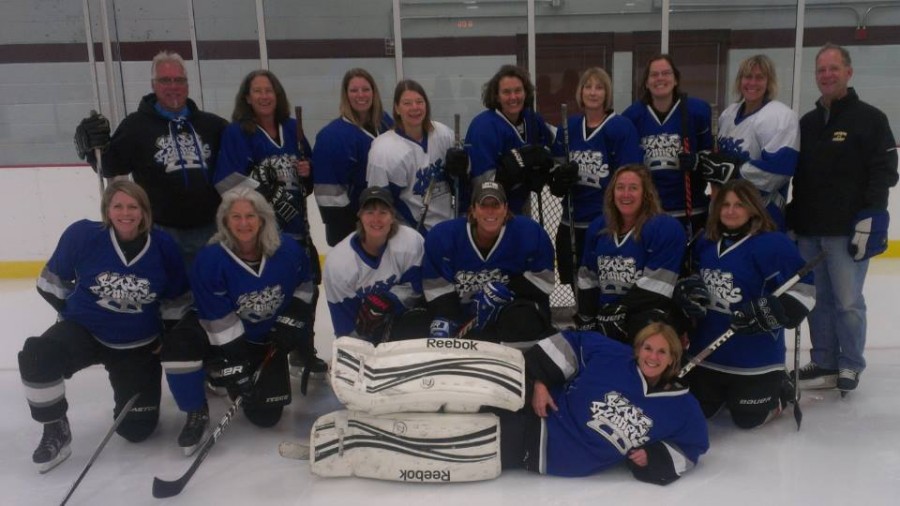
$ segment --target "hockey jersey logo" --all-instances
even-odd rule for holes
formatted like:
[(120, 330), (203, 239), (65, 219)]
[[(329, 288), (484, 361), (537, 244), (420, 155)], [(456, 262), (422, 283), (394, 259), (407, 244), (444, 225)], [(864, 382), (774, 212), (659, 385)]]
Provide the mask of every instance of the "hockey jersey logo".
[(602, 188), (602, 181), (610, 176), (609, 164), (605, 162), (603, 153), (599, 151), (572, 151), (570, 154), (570, 159), (578, 164), (579, 168), (579, 184), (585, 186), (596, 188)]
[(672, 133), (661, 133), (661, 134), (646, 136), (641, 139), (641, 145), (644, 151), (645, 160), (651, 171), (658, 170), (676, 169), (680, 170), (677, 155), (681, 150), (681, 135)]
[(482, 290), (483, 285), (491, 281), (495, 280), (505, 284), (509, 283), (509, 277), (502, 272), (498, 267), (494, 269), (475, 271), (461, 271), (457, 272), (454, 279), (456, 290), (460, 297), (463, 304), (469, 302), (473, 294)]
[(150, 292), (150, 281), (145, 278), (138, 277), (132, 274), (123, 275), (113, 272), (103, 272), (95, 277), (95, 283), (89, 289), (98, 299), (96, 304), (108, 310), (119, 313), (142, 313), (144, 304), (150, 304), (156, 300), (158, 294)]
[(423, 198), (432, 180), (434, 180), (434, 187), (432, 190), (432, 198), (442, 195), (449, 192), (449, 184), (446, 183), (447, 179), (442, 159), (438, 159), (427, 167), (416, 171), (415, 176), (416, 180), (411, 192)]
[(585, 424), (598, 433), (618, 450), (622, 455), (626, 455), (631, 449), (642, 446), (650, 439), (649, 433), (653, 425), (653, 420), (638, 407), (632, 404), (631, 401), (616, 391), (607, 392), (602, 401), (593, 401), (590, 408), (592, 419)]
[(611, 256), (602, 255), (597, 258), (597, 266), (598, 278), (601, 285), (600, 287), (603, 294), (613, 294), (624, 295), (642, 275), (642, 269), (639, 269), (635, 259), (631, 257)]
[(701, 269), (701, 274), (710, 294), (710, 300), (709, 309), (722, 313), (731, 314), (731, 304), (738, 303), (743, 300), (741, 288), (734, 285), (734, 281), (733, 274), (716, 269)]
[(192, 130), (182, 130), (180, 126), (177, 133), (173, 135), (165, 135), (158, 137), (155, 143), (157, 150), (154, 156), (154, 162), (164, 166), (166, 174), (184, 169), (203, 169), (207, 166), (205, 162), (211, 155), (210, 145), (201, 141)]
[(238, 308), (236, 312), (241, 319), (255, 323), (273, 318), (277, 311), (281, 306), (285, 299), (284, 294), (280, 285), (266, 287), (258, 291), (254, 291), (242, 294), (237, 300)]

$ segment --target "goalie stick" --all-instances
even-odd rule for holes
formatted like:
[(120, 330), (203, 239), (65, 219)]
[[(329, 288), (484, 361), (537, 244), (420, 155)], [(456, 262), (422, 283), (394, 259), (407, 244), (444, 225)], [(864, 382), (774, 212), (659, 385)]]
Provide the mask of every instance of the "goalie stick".
[(141, 393), (136, 393), (128, 400), (114, 420), (112, 425), (73, 484), (69, 489), (65, 497), (59, 505), (64, 506), (72, 496), (74, 492), (104, 448), (115, 431), (122, 422), (137, 400)]
[[(170, 481), (154, 477), (152, 492), (154, 498), (168, 498), (179, 494), (197, 470), (219, 438), (228, 426), (243, 402), (243, 397), (238, 395), (212, 432), (200, 446), (199, 450), (193, 462), (187, 471), (178, 479)], [(270, 346), (265, 357), (253, 375), (253, 384), (256, 384), (262, 371), (271, 360), (275, 353), (275, 346)]]
[[(735, 333), (734, 328), (729, 328), (728, 330), (693, 357), (676, 375), (676, 379), (682, 379), (695, 367), (731, 338)], [(813, 270), (814, 267), (823, 260), (825, 256), (825, 252), (821, 252), (815, 257), (799, 269), (796, 274), (787, 280), (774, 291), (772, 295), (778, 297), (794, 286), (801, 278)]]

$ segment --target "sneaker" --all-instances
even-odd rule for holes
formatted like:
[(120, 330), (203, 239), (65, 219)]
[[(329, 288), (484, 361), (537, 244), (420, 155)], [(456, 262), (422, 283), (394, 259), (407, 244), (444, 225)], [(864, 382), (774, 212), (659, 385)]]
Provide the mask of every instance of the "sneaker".
[(855, 390), (858, 386), (860, 373), (850, 369), (845, 369), (841, 368), (839, 372), (836, 387), (843, 392)]
[(328, 363), (321, 359), (317, 356), (317, 352), (313, 347), (311, 357), (304, 354), (297, 350), (295, 350), (289, 353), (289, 367), (291, 376), (300, 378), (305, 367), (310, 367), (310, 377), (323, 377), (328, 371)]
[(208, 405), (205, 403), (201, 409), (187, 413), (186, 421), (178, 437), (178, 444), (182, 449), (186, 457), (192, 455), (197, 449), (204, 438), (204, 435), (209, 424), (209, 414)]
[(799, 370), (800, 389), (830, 389), (837, 387), (838, 371), (833, 369), (826, 369), (819, 366), (813, 362), (809, 362)]
[(42, 474), (47, 472), (68, 458), (71, 454), (70, 444), (72, 439), (69, 424), (67, 418), (63, 417), (62, 419), (52, 422), (44, 424), (42, 439), (33, 454), (33, 461), (37, 466), (40, 473)]

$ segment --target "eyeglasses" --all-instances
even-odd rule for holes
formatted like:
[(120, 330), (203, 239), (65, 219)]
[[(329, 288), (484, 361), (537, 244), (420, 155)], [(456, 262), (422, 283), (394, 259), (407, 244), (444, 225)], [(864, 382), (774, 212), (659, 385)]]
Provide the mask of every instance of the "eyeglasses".
[(188, 80), (186, 77), (161, 77), (155, 79), (157, 83), (164, 85), (183, 85), (187, 84)]
[(669, 77), (673, 75), (673, 71), (671, 70), (663, 70), (665, 71), (655, 72), (651, 72), (649, 73), (649, 77), (654, 78), (665, 77)]

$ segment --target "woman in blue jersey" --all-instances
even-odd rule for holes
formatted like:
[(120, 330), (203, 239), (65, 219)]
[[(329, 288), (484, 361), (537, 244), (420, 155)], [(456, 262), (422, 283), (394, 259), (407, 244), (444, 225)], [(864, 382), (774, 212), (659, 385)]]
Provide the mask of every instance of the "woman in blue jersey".
[(59, 320), (39, 337), (28, 337), (18, 357), (20, 373), (33, 419), (44, 424), (43, 438), (32, 456), (41, 473), (48, 471), (70, 455), (71, 432), (66, 414), (68, 409), (64, 380), (88, 366), (102, 363), (107, 370), (115, 401), (114, 416), (118, 415), (132, 396), (139, 394), (135, 403), (116, 430), (119, 435), (132, 442), (142, 441), (151, 435), (159, 418), (161, 368), (158, 353), (164, 320), (178, 320), (190, 305), (190, 293), (181, 255), (175, 241), (163, 231), (153, 228), (149, 200), (143, 189), (130, 181), (115, 181), (107, 187), (101, 200), (102, 223), (82, 219), (68, 227), (37, 281), (38, 292), (59, 312)]
[(784, 104), (776, 100), (778, 86), (774, 63), (766, 55), (754, 55), (741, 62), (733, 85), (734, 93), (741, 99), (722, 111), (718, 122), (717, 151), (700, 153), (700, 172), (712, 185), (714, 191), (722, 184), (733, 178), (741, 178), (751, 181), (759, 190), (766, 208), (779, 230), (785, 231), (784, 211), (789, 183), (797, 165), (799, 153), (799, 122), (796, 113)]
[[(321, 279), (318, 253), (310, 235), (305, 197), (312, 191), (311, 167), (308, 158), (311, 152), (307, 138), (298, 139), (298, 121), (290, 117), (290, 105), (283, 87), (277, 77), (269, 70), (255, 70), (245, 76), (236, 95), (231, 124), (223, 132), (217, 168), (214, 178), (216, 189), (221, 193), (240, 187), (256, 188), (274, 208), (279, 228), (299, 243), (312, 263), (314, 281), (317, 286)], [(311, 373), (324, 374), (328, 365), (317, 357), (312, 338), (300, 349), (291, 354), (291, 365), (296, 369), (310, 368)], [(313, 297), (318, 298), (318, 287)]]
[(316, 200), (325, 225), (326, 239), (329, 246), (334, 246), (354, 231), (360, 193), (367, 187), (366, 174), (370, 145), (375, 138), (390, 129), (394, 122), (390, 115), (384, 111), (378, 86), (370, 72), (360, 68), (354, 68), (347, 71), (342, 80), (339, 110), (340, 116), (321, 129), (317, 135), (313, 154), (313, 178)]
[(796, 246), (785, 234), (779, 232), (766, 211), (756, 187), (747, 180), (734, 180), (725, 184), (714, 198), (705, 235), (695, 246), (694, 258), (696, 273), (708, 290), (705, 317), (700, 318), (696, 329), (690, 333), (691, 350), (702, 350), (731, 327), (738, 334), (727, 341), (688, 375), (692, 393), (697, 397), (707, 417), (711, 417), (723, 407), (727, 407), (735, 424), (743, 428), (750, 428), (763, 424), (779, 413), (793, 397), (793, 388), (785, 370), (784, 360), (785, 352), (784, 329), (798, 326), (815, 304), (815, 291), (811, 272), (780, 296), (772, 295), (775, 289), (795, 274), (805, 263)]
[(421, 268), (424, 245), (422, 235), (398, 222), (391, 194), (385, 188), (369, 187), (360, 194), (357, 230), (332, 249), (326, 258), (324, 282), (326, 295), (336, 336), (354, 336), (377, 344), (383, 341), (410, 338), (421, 338), (427, 335), (430, 321), (424, 308), (421, 279)]
[[(636, 127), (644, 155), (644, 163), (650, 170), (664, 210), (677, 219), (691, 232), (699, 230), (705, 223), (710, 199), (705, 195), (706, 181), (696, 173), (699, 152), (712, 149), (711, 112), (710, 105), (704, 101), (684, 94), (680, 87), (681, 73), (669, 55), (661, 54), (651, 58), (646, 65), (641, 81), (643, 92), (641, 98), (626, 109), (623, 113)], [(692, 219), (685, 218), (689, 213)]]
[(402, 222), (424, 233), (442, 221), (455, 217), (451, 193), (451, 179), (446, 171), (447, 151), (453, 148), (454, 134), (446, 125), (432, 120), (431, 106), (424, 88), (416, 81), (407, 79), (398, 83), (393, 95), (394, 128), (381, 135), (373, 141), (370, 149), (366, 176), (369, 186), (376, 186), (388, 189), (394, 198), (394, 205)]
[(674, 330), (666, 324), (655, 322), (639, 330), (633, 348), (592, 332), (565, 331), (543, 339), (525, 353), (527, 376), (534, 381), (530, 407), (515, 413), (500, 412), (502, 441), (501, 456), (503, 469), (522, 468), (544, 474), (563, 476), (586, 476), (626, 462), (637, 480), (662, 485), (669, 484), (694, 467), (709, 445), (706, 422), (697, 402), (684, 387), (670, 382), (678, 370), (683, 349)]
[(465, 144), (470, 160), (470, 173), (474, 189), (482, 182), (495, 180), (501, 183), (509, 197), (509, 208), (515, 215), (528, 211), (530, 191), (540, 193), (548, 180), (550, 169), (553, 164), (549, 149), (554, 139), (553, 133), (543, 119), (534, 109), (534, 87), (526, 70), (513, 65), (503, 65), (485, 85), (482, 94), (482, 101), (486, 110), (478, 114), (471, 122), (466, 134)]
[(663, 212), (649, 170), (642, 165), (624, 165), (614, 173), (604, 194), (604, 214), (593, 221), (586, 232), (584, 249), (578, 274), (579, 302), (575, 320), (580, 329), (597, 330), (611, 338), (630, 343), (635, 332), (651, 320), (663, 319), (671, 306), (671, 301), (685, 249), (686, 236), (678, 221)]
[(563, 212), (555, 239), (557, 266), (561, 284), (572, 284), (574, 275), (573, 258), (570, 234), (572, 219), (568, 214), (568, 200), (571, 196), (575, 231), (575, 250), (579, 257), (583, 250), (585, 232), (589, 224), (603, 213), (603, 194), (611, 176), (619, 166), (642, 162), (643, 156), (634, 126), (628, 119), (612, 111), (613, 92), (611, 79), (605, 70), (594, 66), (583, 73), (578, 84), (575, 99), (583, 114), (575, 115), (565, 119), (568, 124), (568, 140), (559, 129), (553, 149), (554, 156), (561, 157), (568, 155), (570, 164), (560, 166), (552, 173), (549, 187), (552, 194), (563, 198)]
[[(206, 247), (199, 252), (189, 277), (196, 307), (196, 316), (188, 316), (166, 335), (162, 359), (170, 389), (180, 409), (188, 415), (178, 443), (188, 455), (197, 447), (208, 423), (208, 410), (204, 393), (205, 365), (214, 384), (227, 388), (232, 397), (243, 396), (243, 409), (248, 419), (257, 426), (270, 427), (280, 419), (284, 406), (292, 402), (286, 353), (310, 339), (313, 289), (309, 259), (297, 243), (287, 235), (278, 232), (274, 210), (261, 194), (249, 188), (239, 188), (225, 193), (217, 214), (217, 232)], [(253, 376), (262, 366), (257, 382)], [(268, 355), (269, 361), (262, 365)]]

